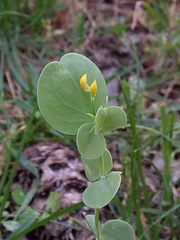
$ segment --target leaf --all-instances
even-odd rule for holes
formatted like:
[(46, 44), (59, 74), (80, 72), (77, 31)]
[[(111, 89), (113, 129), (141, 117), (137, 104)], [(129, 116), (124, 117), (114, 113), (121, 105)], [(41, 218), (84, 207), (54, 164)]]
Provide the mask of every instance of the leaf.
[(17, 229), (19, 229), (17, 228), (21, 225), (16, 221), (11, 220), (7, 221), (3, 221), (1, 222), (4, 227), (8, 230), (12, 232), (13, 232)]
[(84, 205), (82, 202), (79, 202), (79, 203), (71, 205), (71, 206), (66, 208), (62, 210), (58, 210), (57, 212), (52, 213), (49, 217), (45, 218), (44, 219), (39, 221), (39, 219), (38, 217), (38, 221), (37, 221), (33, 223), (33, 218), (28, 219), (29, 223), (29, 225), (27, 228), (27, 222), (25, 222), (21, 229), (20, 229), (14, 234), (10, 234), (7, 238), (6, 240), (16, 240), (37, 228), (43, 225), (56, 218), (75, 211), (80, 209), (85, 206)]
[[(85, 165), (85, 172), (87, 177), (90, 181), (94, 181), (100, 178), (101, 175), (100, 170), (100, 158), (96, 158), (98, 159), (82, 159)], [(105, 177), (111, 170), (112, 166), (112, 158), (110, 152), (106, 149), (102, 157), (103, 161), (104, 169), (104, 173)]]
[(80, 127), (77, 133), (77, 139), (76, 137), (77, 145), (78, 149), (80, 153), (84, 159), (94, 159), (98, 158), (104, 154), (106, 147), (106, 143), (105, 139), (102, 135), (98, 133), (97, 136), (94, 132), (94, 130), (90, 131), (93, 127), (93, 125), (88, 123)]
[(83, 201), (85, 205), (91, 208), (102, 208), (110, 202), (115, 195), (119, 188), (121, 180), (121, 177), (119, 172), (112, 172), (108, 174), (106, 178), (102, 179), (92, 183), (92, 184), (87, 187), (83, 194)]
[(122, 128), (126, 127), (127, 123), (127, 118), (126, 114), (122, 108), (116, 106), (112, 106), (107, 108), (107, 115), (102, 125), (101, 130), (103, 133), (114, 130), (114, 129), (118, 128)]
[(31, 216), (34, 216), (39, 217), (40, 215), (40, 213), (32, 208), (33, 207), (27, 206), (26, 208), (21, 214), (18, 219), (19, 223), (21, 224), (27, 219)]
[(19, 188), (18, 188), (12, 192), (12, 197), (14, 201), (17, 205), (21, 205), (24, 201), (26, 196), (22, 190), (22, 187), (21, 189), (19, 185)]
[(114, 34), (118, 37), (122, 36), (127, 29), (129, 29), (129, 25), (128, 24), (120, 23), (122, 24), (114, 25), (109, 27), (109, 31)]
[(101, 232), (102, 240), (135, 240), (135, 234), (133, 228), (132, 229), (131, 225), (124, 221), (120, 220), (111, 220), (107, 222), (106, 222), (102, 228)]
[(95, 111), (96, 112), (101, 104), (104, 108), (106, 106), (106, 102), (107, 92), (106, 85), (103, 77), (100, 71), (94, 63), (84, 56), (79, 54), (73, 53), (68, 53), (61, 58), (60, 62), (55, 61), (48, 64), (43, 70), (39, 78), (37, 96), (38, 94), (38, 103), (41, 113), (48, 123), (54, 128), (59, 131), (63, 133), (72, 135), (76, 135), (77, 131), (82, 124), (93, 122), (86, 113), (92, 113), (93, 115), (90, 94), (82, 89), (79, 82), (80, 78), (85, 74), (87, 74), (87, 81), (90, 86), (96, 78), (97, 86), (97, 91), (96, 96), (94, 101)]
[[(27, 229), (36, 221), (39, 216), (39, 213), (37, 211), (33, 211), (31, 214), (27, 215), (23, 222), (19, 223), (19, 224), (18, 228), (13, 231), (14, 232), (9, 235), (8, 236), (6, 239), (6, 240), (10, 240), (14, 239), (13, 237)], [(15, 239), (17, 239), (16, 237)]]
[(104, 107), (100, 106), (96, 114), (95, 121), (94, 120), (95, 126), (95, 134), (97, 134), (99, 132), (100, 128), (104, 121), (107, 115), (107, 108), (102, 108)]
[(60, 194), (57, 192), (51, 192), (49, 196), (48, 196), (46, 208), (46, 211), (50, 213), (56, 212), (60, 207)]
[(108, 150), (107, 148), (103, 155), (104, 170), (104, 174), (106, 175), (110, 172), (112, 168), (112, 163), (113, 165), (112, 161), (112, 157), (109, 151)]
[(85, 216), (87, 228), (96, 235), (96, 231), (95, 220), (95, 215), (91, 214), (89, 214)]

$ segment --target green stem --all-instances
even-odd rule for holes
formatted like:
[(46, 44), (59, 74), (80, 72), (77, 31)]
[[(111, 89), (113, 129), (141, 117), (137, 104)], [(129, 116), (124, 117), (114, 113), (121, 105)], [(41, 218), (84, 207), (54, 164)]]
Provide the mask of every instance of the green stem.
[(96, 240), (101, 240), (100, 232), (100, 228), (99, 215), (99, 209), (95, 209), (95, 220), (96, 234)]
[(92, 114), (95, 115), (95, 111), (94, 100), (96, 98), (91, 97), (91, 102), (92, 110)]
[[(170, 180), (171, 176), (170, 169), (170, 161), (171, 149), (170, 145), (171, 145), (169, 141), (163, 138), (162, 141), (162, 148), (164, 160), (164, 168), (165, 166), (164, 175), (167, 183), (170, 187)], [(162, 125), (162, 131), (163, 135), (168, 135), (169, 128), (168, 123), (168, 117), (166, 113), (166, 110), (165, 105), (162, 105), (160, 109), (161, 113)]]
[(101, 176), (102, 176), (106, 175), (104, 173), (104, 163), (102, 155), (99, 160), (100, 168), (100, 172)]
[[(171, 189), (171, 175), (170, 168), (171, 162), (172, 142), (164, 138), (162, 138), (162, 149), (164, 160), (164, 173), (163, 177), (165, 189), (166, 199), (170, 207), (171, 206), (172, 207), (174, 203), (172, 194)], [(162, 122), (162, 131), (163, 135), (168, 135), (171, 140), (173, 135), (173, 130), (174, 126), (175, 116), (174, 111), (172, 114), (170, 119), (168, 119), (168, 114), (166, 113), (166, 109), (165, 105), (162, 105), (160, 109)], [(175, 239), (176, 235), (173, 224), (173, 216), (170, 214), (167, 219), (169, 222), (171, 228), (172, 234)]]

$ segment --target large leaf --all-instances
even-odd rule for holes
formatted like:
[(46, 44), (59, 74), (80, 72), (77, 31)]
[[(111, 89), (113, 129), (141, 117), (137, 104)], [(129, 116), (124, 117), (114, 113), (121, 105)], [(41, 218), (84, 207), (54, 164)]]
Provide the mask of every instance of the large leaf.
[(83, 201), (85, 204), (87, 206), (91, 208), (101, 208), (108, 204), (112, 199), (115, 195), (119, 188), (121, 180), (121, 177), (119, 172), (110, 172), (107, 176), (106, 178), (102, 179), (92, 183), (92, 184), (87, 187), (83, 194)]
[(48, 64), (43, 70), (40, 76), (38, 84), (38, 104), (41, 112), (43, 116), (50, 125), (57, 130), (63, 133), (72, 135), (76, 135), (78, 128), (84, 124), (92, 121), (90, 117), (86, 113), (92, 113), (92, 108), (90, 94), (84, 91), (80, 86), (79, 81), (82, 76), (86, 73), (88, 78), (87, 81), (89, 85), (96, 79), (97, 85), (97, 93), (94, 101), (95, 109), (95, 113), (101, 104), (104, 108), (106, 106), (106, 102), (107, 92), (106, 85), (103, 77), (100, 71), (93, 62), (84, 56), (74, 53), (68, 53), (61, 58), (60, 62), (56, 61)]
[[(100, 178), (101, 174), (100, 167), (100, 158), (94, 159), (84, 159), (82, 158), (83, 163), (84, 161), (85, 167), (85, 172), (87, 177), (90, 181), (94, 181)], [(111, 170), (112, 166), (112, 158), (110, 152), (106, 149), (102, 157), (104, 168), (104, 173), (105, 177)]]
[(101, 232), (102, 240), (135, 240), (135, 234), (133, 228), (132, 229), (131, 225), (124, 221), (120, 220), (111, 220), (107, 222), (106, 222), (102, 228)]
[(93, 125), (89, 123), (87, 123), (80, 127), (77, 133), (77, 139), (76, 137), (77, 145), (78, 149), (80, 153), (84, 159), (94, 159), (98, 158), (104, 154), (106, 147), (106, 142), (104, 137), (100, 134), (95, 134), (94, 130), (90, 131), (93, 127)]
[(127, 123), (127, 118), (126, 114), (122, 108), (116, 106), (112, 106), (107, 108), (107, 115), (101, 127), (101, 131), (104, 133), (110, 131), (111, 131), (117, 128), (122, 128), (126, 127)]

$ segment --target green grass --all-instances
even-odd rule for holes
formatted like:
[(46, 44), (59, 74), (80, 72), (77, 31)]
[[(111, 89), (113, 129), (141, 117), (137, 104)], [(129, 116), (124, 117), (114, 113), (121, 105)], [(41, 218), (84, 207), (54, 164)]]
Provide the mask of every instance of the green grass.
[[(115, 77), (119, 77), (122, 91), (117, 96), (128, 115), (128, 125), (125, 131), (114, 133), (105, 137), (111, 140), (115, 140), (119, 145), (124, 182), (127, 192), (122, 188), (109, 206), (115, 218), (121, 218), (131, 223), (135, 230), (139, 240), (146, 240), (150, 239), (157, 240), (161, 239), (161, 233), (163, 226), (168, 225), (171, 231), (173, 240), (179, 240), (178, 226), (180, 219), (180, 200), (173, 199), (170, 167), (173, 159), (180, 151), (180, 143), (179, 104), (175, 102), (171, 103), (158, 91), (165, 84), (171, 84), (173, 79), (179, 79), (179, 43), (180, 35), (178, 23), (174, 29), (170, 29), (167, 12), (170, 7), (168, 1), (159, 0), (157, 5), (156, 1), (144, 5), (150, 25), (150, 31), (154, 34), (152, 38), (148, 39), (148, 51), (142, 42), (143, 56), (139, 56), (139, 45), (127, 39), (125, 34), (129, 26), (128, 17), (126, 23), (118, 25), (114, 28), (105, 26), (96, 26), (96, 30), (100, 31), (104, 34), (111, 32), (127, 47), (131, 50), (131, 56), (125, 64), (121, 64), (113, 75), (105, 81), (111, 82)], [(42, 66), (60, 56), (64, 53), (55, 51), (48, 40), (42, 38), (41, 31), (46, 31), (44, 23), (52, 19), (54, 11), (58, 9), (70, 8), (72, 22), (74, 18), (72, 5), (68, 6), (58, 2), (49, 0), (43, 1), (21, 1), (1, 0), (0, 5), (0, 20), (3, 28), (0, 28), (0, 116), (3, 120), (0, 124), (0, 144), (5, 144), (3, 157), (0, 157), (0, 171), (4, 165), (2, 177), (0, 179), (0, 221), (6, 221), (11, 220), (17, 223), (29, 206), (38, 186), (39, 177), (37, 170), (22, 157), (22, 152), (25, 146), (44, 140), (58, 141), (65, 141), (76, 149), (72, 137), (63, 135), (51, 129), (41, 116), (37, 107), (36, 96), (36, 88), (39, 71), (35, 69), (36, 62)], [(3, 215), (6, 210), (11, 194), (11, 187), (19, 161), (35, 175), (35, 180), (26, 198), (16, 211), (6, 216)], [(32, 209), (31, 219), (26, 219), (22, 225), (11, 233), (6, 239), (16, 239), (58, 217), (81, 208), (83, 204), (78, 204), (51, 214), (40, 221), (41, 215)], [(73, 50), (82, 52), (84, 40), (91, 29), (85, 29), (85, 12), (78, 15), (77, 25), (72, 23), (72, 31), (63, 35), (61, 39), (73, 38), (73, 43), (66, 49), (66, 53)], [(146, 185), (143, 168), (144, 164), (149, 164), (160, 178), (161, 186), (158, 206), (154, 209), (150, 203), (155, 193), (149, 191)], [(148, 74), (144, 88), (141, 80), (143, 65), (149, 57), (155, 59), (154, 70)], [(151, 152), (159, 150), (163, 153), (164, 165), (164, 172), (159, 171), (151, 160)], [(16, 92), (16, 83), (21, 91), (21, 95), (13, 100), (6, 78), (5, 72), (9, 72)], [(6, 107), (9, 103), (13, 108), (17, 105), (25, 117), (23, 120), (10, 114)], [(152, 109), (146, 109), (144, 102), (148, 99), (152, 101), (157, 105)], [(129, 77), (135, 75), (137, 79), (136, 86), (133, 86), (131, 81), (126, 81)], [(22, 59), (22, 50), (27, 58), (27, 60)], [(147, 229), (142, 221), (143, 215), (147, 225)], [(180, 22), (177, 16), (176, 23)], [(153, 116), (159, 114), (158, 118)], [(36, 60), (35, 64), (32, 60)]]

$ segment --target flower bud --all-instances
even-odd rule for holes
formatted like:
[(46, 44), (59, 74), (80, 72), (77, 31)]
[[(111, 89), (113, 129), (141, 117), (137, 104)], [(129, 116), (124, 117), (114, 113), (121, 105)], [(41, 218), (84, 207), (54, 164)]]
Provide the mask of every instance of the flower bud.
[(90, 87), (90, 94), (93, 99), (96, 95), (97, 89), (97, 85), (96, 80), (94, 80)]
[(80, 79), (80, 85), (83, 90), (87, 92), (89, 92), (89, 85), (87, 83), (87, 74), (84, 74)]

